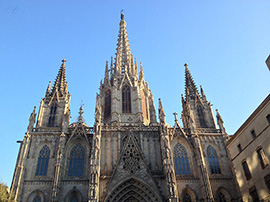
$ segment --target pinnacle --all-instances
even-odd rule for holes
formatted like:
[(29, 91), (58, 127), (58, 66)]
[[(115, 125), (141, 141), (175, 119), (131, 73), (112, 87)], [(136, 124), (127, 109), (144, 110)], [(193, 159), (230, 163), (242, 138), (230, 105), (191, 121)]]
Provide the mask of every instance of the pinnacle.
[(63, 58), (62, 63), (57, 76), (55, 80), (55, 81), (52, 91), (53, 92), (57, 90), (59, 91), (60, 95), (63, 95), (66, 89), (65, 90), (66, 86), (66, 68), (65, 64), (66, 60), (64, 59)]
[(188, 66), (185, 62), (184, 67), (185, 65), (185, 88), (186, 98), (188, 97), (186, 96), (194, 97), (195, 97), (195, 96), (198, 92), (197, 88), (190, 72), (188, 68)]

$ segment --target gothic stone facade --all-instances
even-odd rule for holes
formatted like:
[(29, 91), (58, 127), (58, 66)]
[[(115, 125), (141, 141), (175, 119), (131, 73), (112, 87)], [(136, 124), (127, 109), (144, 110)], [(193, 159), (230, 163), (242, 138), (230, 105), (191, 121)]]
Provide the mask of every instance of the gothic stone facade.
[(70, 97), (66, 80), (64, 59), (53, 86), (49, 83), (45, 96), (41, 102), (36, 122), (36, 108), (32, 113), (29, 119), (29, 126), (20, 147), (12, 184), (12, 190), (17, 202), (60, 201), (82, 201), (95, 202), (102, 201), (111, 202), (172, 201), (237, 201), (239, 197), (227, 151), (225, 145), (227, 137), (221, 116), (217, 113), (217, 121), (220, 129), (217, 129), (210, 104), (207, 100), (202, 88), (198, 92), (187, 65), (185, 65), (185, 96), (182, 96), (182, 114), (183, 128), (178, 122), (176, 112), (174, 127), (166, 123), (164, 110), (160, 98), (158, 112), (159, 120), (157, 120), (153, 95), (145, 79), (142, 64), (139, 71), (136, 58), (134, 61), (130, 48), (123, 14), (121, 14), (120, 28), (118, 38), (116, 56), (109, 66), (106, 62), (105, 76), (100, 85), (100, 91), (96, 98), (95, 120), (93, 128), (84, 123), (82, 106), (80, 109), (78, 121), (69, 125), (70, 113)]

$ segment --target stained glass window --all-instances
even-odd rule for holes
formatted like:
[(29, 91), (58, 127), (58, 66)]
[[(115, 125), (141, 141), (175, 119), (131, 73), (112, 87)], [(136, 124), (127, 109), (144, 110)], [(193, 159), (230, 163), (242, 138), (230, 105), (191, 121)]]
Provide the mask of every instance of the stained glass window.
[(221, 172), (220, 168), (217, 154), (215, 149), (210, 145), (209, 147), (208, 145), (207, 151), (207, 155), (209, 163), (211, 174), (220, 174)]
[(104, 118), (106, 118), (110, 116), (111, 114), (111, 91), (109, 90), (107, 90), (105, 94), (105, 105), (104, 114)]
[(79, 143), (72, 148), (70, 155), (69, 163), (69, 167), (68, 176), (83, 176), (84, 170), (84, 164), (85, 152), (83, 146)]
[(37, 197), (36, 195), (32, 202), (41, 202), (41, 200), (40, 196), (37, 195)]
[(48, 127), (53, 127), (55, 124), (55, 119), (56, 115), (57, 107), (58, 106), (54, 105), (52, 106), (51, 106), (49, 119), (48, 123)]
[(189, 163), (186, 150), (181, 144), (177, 144), (174, 148), (174, 157), (175, 171), (177, 175), (190, 175), (191, 173), (189, 165)]
[(36, 176), (45, 176), (47, 175), (48, 163), (49, 165), (50, 150), (49, 148), (46, 144), (40, 151), (38, 161), (36, 172)]
[(131, 113), (131, 96), (130, 87), (127, 85), (125, 85), (122, 89), (122, 113)]
[(192, 202), (192, 201), (191, 197), (189, 193), (185, 192), (182, 197), (182, 201), (185, 202)]
[(78, 197), (76, 195), (71, 198), (71, 202), (78, 202)]
[(217, 196), (217, 202), (227, 202), (225, 195), (221, 192), (219, 192)]

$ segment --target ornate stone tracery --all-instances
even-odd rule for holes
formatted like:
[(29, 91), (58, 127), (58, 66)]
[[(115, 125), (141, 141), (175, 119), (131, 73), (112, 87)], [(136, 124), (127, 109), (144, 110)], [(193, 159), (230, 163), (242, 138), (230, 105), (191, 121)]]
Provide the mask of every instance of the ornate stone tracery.
[(140, 162), (140, 157), (138, 152), (134, 144), (133, 144), (129, 142), (126, 147), (125, 153), (123, 154), (123, 158), (124, 164), (123, 168), (127, 170), (132, 173), (136, 172), (139, 168), (140, 170), (139, 160)]
[(106, 202), (153, 202), (157, 202), (158, 200), (154, 193), (152, 192), (150, 188), (138, 181), (134, 179), (130, 179), (121, 184), (115, 189), (107, 200)]

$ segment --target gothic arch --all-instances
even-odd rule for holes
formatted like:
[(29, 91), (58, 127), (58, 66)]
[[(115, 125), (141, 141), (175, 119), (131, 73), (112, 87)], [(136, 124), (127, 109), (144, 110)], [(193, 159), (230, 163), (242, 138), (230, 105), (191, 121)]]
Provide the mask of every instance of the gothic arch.
[(71, 190), (70, 190), (66, 196), (64, 201), (67, 202), (81, 202), (83, 201), (83, 197), (80, 191), (75, 187)]
[(131, 105), (131, 86), (126, 84), (122, 86), (122, 91), (121, 89), (122, 95), (122, 113), (130, 113), (132, 112)]
[(220, 149), (214, 144), (207, 144), (205, 148), (205, 153), (207, 160), (208, 167), (210, 174), (221, 174), (222, 172), (221, 166), (221, 162)]
[(219, 187), (216, 192), (216, 201), (219, 202), (227, 202), (231, 201), (231, 196), (227, 190), (223, 187)]
[(85, 173), (87, 170), (89, 162), (90, 151), (90, 147), (88, 142), (86, 142), (84, 138), (77, 136), (78, 137), (74, 137), (70, 142), (69, 141), (64, 151), (65, 155), (65, 168), (68, 168), (66, 169), (65, 170), (65, 176), (70, 177), (75, 177), (73, 176), (69, 176), (69, 172), (70, 156), (72, 152), (72, 151), (76, 145), (80, 144), (84, 151), (84, 160), (83, 171), (83, 175), (79, 177), (81, 177), (81, 178), (85, 177)]
[(143, 183), (135, 179), (131, 178), (131, 179), (125, 181), (116, 187), (105, 200), (107, 202), (128, 202), (132, 201), (137, 202), (161, 202), (161, 201), (151, 189), (151, 188), (146, 185)]
[[(190, 143), (186, 138), (179, 136), (176, 137), (172, 139), (170, 146), (171, 145), (172, 158), (174, 158), (174, 149), (178, 144), (182, 145), (185, 149), (187, 154), (189, 164), (190, 172), (191, 172), (190, 175), (194, 176), (194, 175), (196, 176), (195, 172), (196, 173), (197, 173), (195, 167), (196, 169), (196, 164), (194, 162), (194, 153), (192, 147)], [(175, 169), (175, 164), (174, 167)]]
[(197, 197), (195, 193), (191, 188), (187, 187), (182, 191), (181, 197), (181, 201), (184, 202), (195, 202)]
[(47, 176), (47, 172), (48, 170), (50, 157), (51, 151), (49, 147), (45, 144), (40, 150), (39, 152), (35, 175), (38, 176)]
[(41, 190), (37, 189), (38, 190), (35, 190), (32, 192), (31, 193), (28, 197), (27, 200), (29, 202), (35, 202), (35, 199), (37, 202), (37, 199), (40, 199), (40, 202), (45, 202), (45, 198), (44, 194)]

